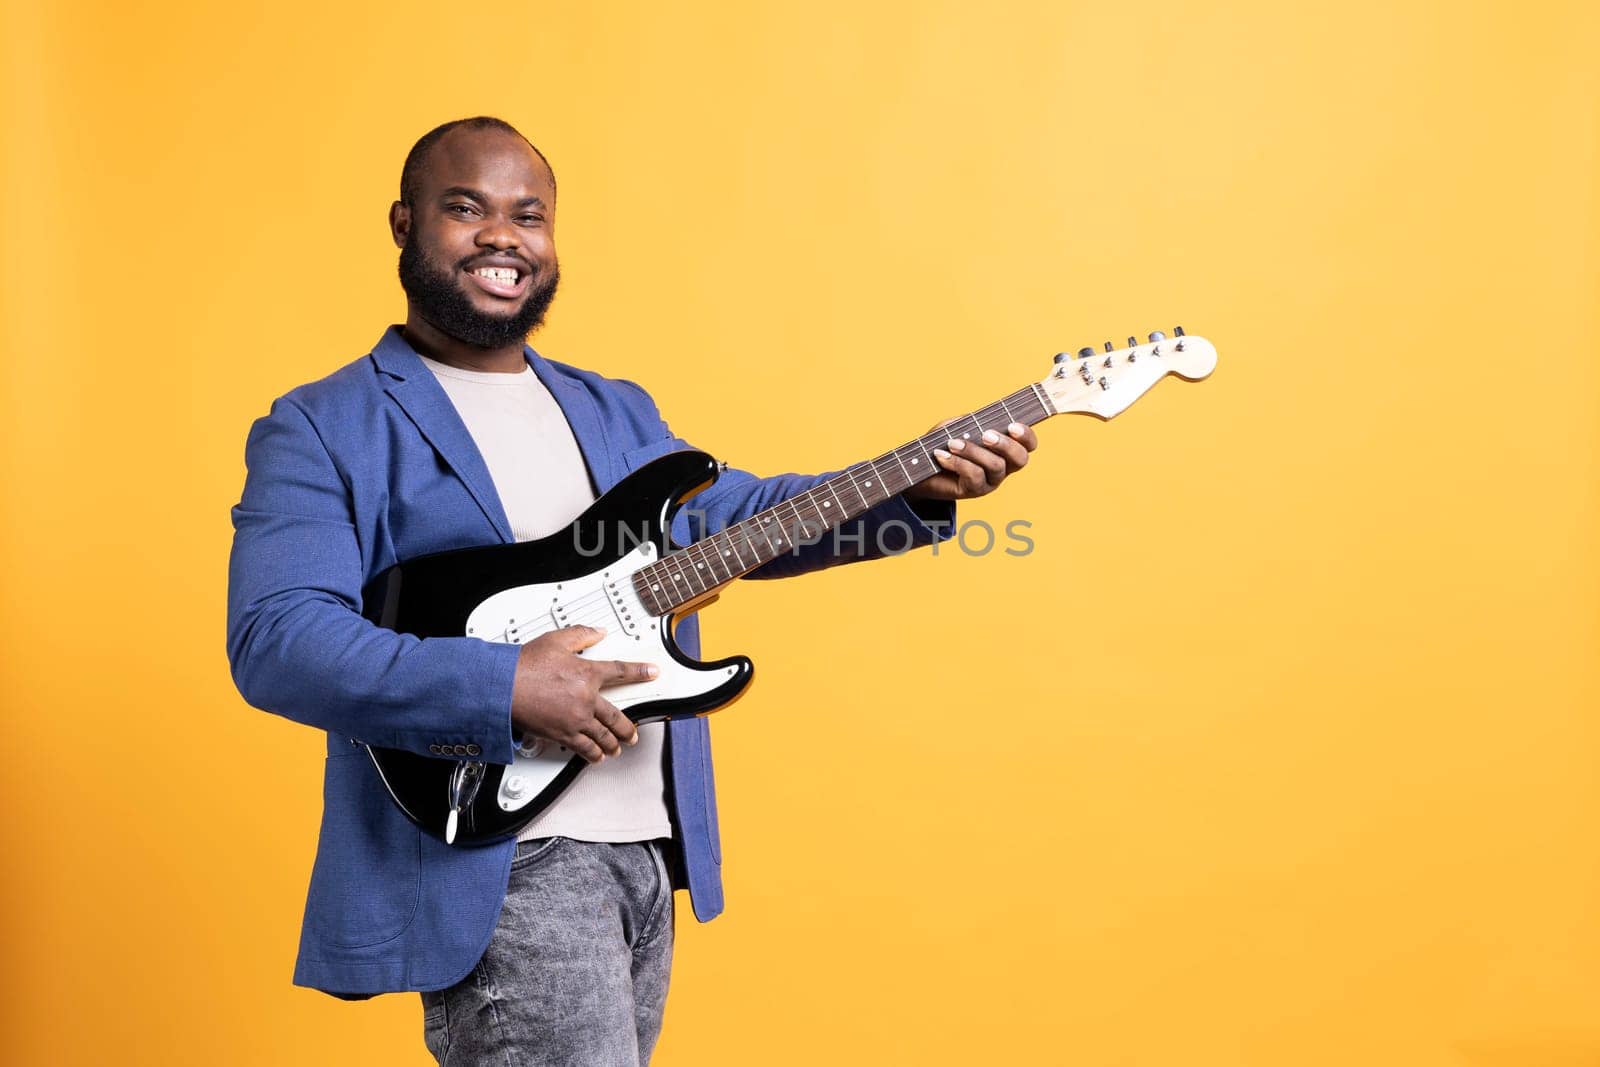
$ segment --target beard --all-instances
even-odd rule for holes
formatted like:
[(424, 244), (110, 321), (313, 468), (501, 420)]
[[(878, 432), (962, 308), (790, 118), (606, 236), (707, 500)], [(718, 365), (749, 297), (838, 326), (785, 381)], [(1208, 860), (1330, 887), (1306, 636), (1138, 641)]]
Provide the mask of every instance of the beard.
[[(558, 265), (552, 264), (547, 276), (534, 281), (519, 308), (507, 314), (495, 314), (482, 311), (473, 305), (456, 274), (431, 259), (419, 246), (413, 229), (408, 235), (399, 255), (398, 273), (403, 290), (421, 317), (445, 334), (465, 344), (482, 349), (502, 348), (522, 341), (542, 324), (546, 312), (555, 295), (560, 278)], [(464, 269), (469, 261), (463, 261), (457, 269)]]

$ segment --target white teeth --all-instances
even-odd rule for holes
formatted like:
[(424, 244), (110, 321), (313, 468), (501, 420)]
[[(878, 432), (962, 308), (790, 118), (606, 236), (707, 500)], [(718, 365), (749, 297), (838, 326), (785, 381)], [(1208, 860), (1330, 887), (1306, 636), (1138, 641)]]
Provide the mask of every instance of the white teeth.
[(518, 272), (515, 268), (501, 267), (484, 267), (476, 269), (473, 273), (488, 280), (514, 284), (518, 277)]

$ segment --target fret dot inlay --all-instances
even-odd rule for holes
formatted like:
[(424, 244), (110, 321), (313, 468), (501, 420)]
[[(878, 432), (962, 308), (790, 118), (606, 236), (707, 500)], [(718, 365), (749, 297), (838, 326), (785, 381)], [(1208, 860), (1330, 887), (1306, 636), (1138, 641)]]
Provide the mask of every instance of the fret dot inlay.
[[(835, 480), (749, 518), (678, 558), (678, 563), (653, 566), (637, 576), (638, 588), (645, 593), (652, 614), (665, 614), (701, 595), (710, 594), (712, 575), (720, 583), (749, 572), (794, 546), (806, 545), (839, 523), (861, 514), (899, 489), (915, 484), (926, 476), (920, 469), (922, 456), (937, 447), (953, 430), (947, 425), (843, 473)], [(964, 418), (975, 429), (957, 432), (957, 443), (975, 441), (988, 424), (1002, 425), (1000, 416), (1026, 427), (1057, 413), (1040, 385), (1034, 384)], [(724, 559), (722, 575), (709, 565), (720, 547)], [(876, 473), (880, 466), (889, 471), (889, 483), (878, 487)], [(1091, 387), (1095, 383), (1086, 365), (1076, 367)], [(512, 619), (512, 636), (522, 640)], [(683, 576), (699, 572), (692, 583)], [(862, 471), (872, 472), (874, 477), (862, 478)], [(654, 574), (672, 577), (652, 580)], [(661, 596), (663, 583), (670, 592)], [(693, 561), (694, 572), (686, 568)]]

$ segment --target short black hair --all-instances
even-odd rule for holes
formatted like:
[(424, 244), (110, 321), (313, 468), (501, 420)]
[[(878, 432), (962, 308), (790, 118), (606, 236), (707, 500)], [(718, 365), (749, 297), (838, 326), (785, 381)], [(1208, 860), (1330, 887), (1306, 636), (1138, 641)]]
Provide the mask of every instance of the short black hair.
[(491, 116), (476, 116), (451, 121), (436, 127), (425, 134), (415, 143), (407, 155), (403, 165), (400, 183), (400, 201), (409, 207), (413, 206), (429, 152), (442, 137), (456, 128), (463, 127), (476, 130), (493, 129), (520, 137), (551, 171), (552, 187), (555, 182), (554, 172), (547, 158), (526, 136), (505, 120)]

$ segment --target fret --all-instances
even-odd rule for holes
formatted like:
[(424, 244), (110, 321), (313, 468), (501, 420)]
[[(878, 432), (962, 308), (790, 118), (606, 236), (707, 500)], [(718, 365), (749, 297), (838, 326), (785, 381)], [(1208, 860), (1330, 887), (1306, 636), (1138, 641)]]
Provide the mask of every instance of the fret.
[(788, 551), (797, 546), (805, 535), (804, 530), (806, 523), (800, 507), (801, 495), (780, 503), (773, 508), (775, 512), (785, 504), (789, 506), (790, 514), (789, 520), (785, 521), (780, 517), (779, 521), (781, 529), (787, 538), (788, 543), (784, 546), (783, 551)]
[[(774, 528), (779, 541), (773, 558), (790, 550), (797, 540), (799, 521), (799, 513), (796, 504), (790, 499), (773, 506)], [(787, 522), (779, 511), (784, 505), (788, 506), (791, 516)]]
[[(828, 529), (823, 510), (816, 495), (819, 487), (815, 487), (795, 498), (796, 532), (800, 538), (810, 541)], [(803, 502), (809, 514), (803, 512), (799, 502)]]
[(698, 552), (699, 560), (704, 566), (705, 572), (712, 580), (712, 585), (722, 585), (733, 577), (724, 564), (720, 574), (718, 567), (722, 564), (716, 535), (712, 535), (693, 544), (690, 548)]
[(930, 468), (931, 461), (931, 450), (924, 445), (923, 441), (920, 437), (918, 440), (902, 447), (911, 450), (910, 466), (914, 471), (908, 468), (909, 485), (914, 485), (923, 480), (932, 473), (936, 473), (939, 468), (935, 465)]
[[(717, 535), (724, 538), (724, 550), (723, 557), (725, 562), (731, 556), (739, 565), (739, 574), (751, 569), (745, 562), (739, 550), (738, 538), (728, 532)], [(734, 527), (730, 529), (738, 529)]]
[(896, 449), (889, 454), (899, 465), (900, 471), (906, 479), (906, 486), (901, 487), (901, 491), (910, 485), (915, 483), (911, 477), (909, 469), (899, 455), (900, 449)]
[(750, 555), (752, 567), (758, 566), (765, 561), (761, 554), (761, 548), (757, 536), (760, 524), (758, 517), (752, 517), (739, 524), (736, 528), (738, 537), (744, 548)]
[(688, 573), (693, 580), (700, 585), (699, 593), (703, 593), (710, 589), (713, 583), (708, 582), (703, 561), (695, 550), (695, 545), (691, 544), (683, 554), (688, 565)]
[(718, 575), (716, 566), (719, 561), (714, 538), (708, 537), (691, 545), (689, 550), (697, 556), (697, 565), (703, 569), (703, 573), (712, 578), (712, 585), (720, 585), (731, 579), (731, 575), (726, 574)]
[(871, 476), (866, 478), (864, 482), (855, 481), (857, 476), (854, 472), (851, 478), (858, 488), (858, 492), (862, 491), (862, 486), (871, 493), (863, 493), (864, 509), (869, 508), (886, 499), (888, 494), (881, 492), (881, 478), (876, 474), (875, 467), (870, 463), (863, 463), (852, 469), (858, 472), (863, 465)]
[[(860, 511), (865, 511), (874, 506), (863, 491), (860, 485), (856, 480), (856, 466), (846, 469), (841, 477), (832, 481), (845, 481), (854, 492), (861, 503)], [(842, 514), (847, 515), (860, 513), (850, 511), (848, 507), (841, 502), (841, 506), (844, 510)]]
[(712, 550), (724, 571), (723, 580), (730, 581), (737, 577), (744, 570), (743, 565), (736, 553), (733, 540), (725, 532), (713, 535)]
[(834, 486), (841, 479), (835, 478), (824, 483), (820, 488), (826, 489), (832, 498), (831, 502), (824, 502), (824, 509), (831, 507), (838, 510), (830, 512), (830, 516), (844, 514), (844, 505), (840, 500)]
[(943, 469), (930, 458), (933, 449), (946, 447), (946, 440), (975, 432), (979, 445), (986, 429), (1006, 435), (1010, 422), (1032, 425), (1056, 413), (1037, 383), (872, 459), (849, 467), (830, 479), (634, 572), (635, 587), (646, 609), (661, 616), (775, 559), (803, 539), (809, 541), (855, 518)]
[(668, 557), (662, 561), (665, 566), (672, 584), (672, 588), (675, 595), (681, 595), (685, 590), (684, 576), (682, 570), (682, 557), (681, 552)]

